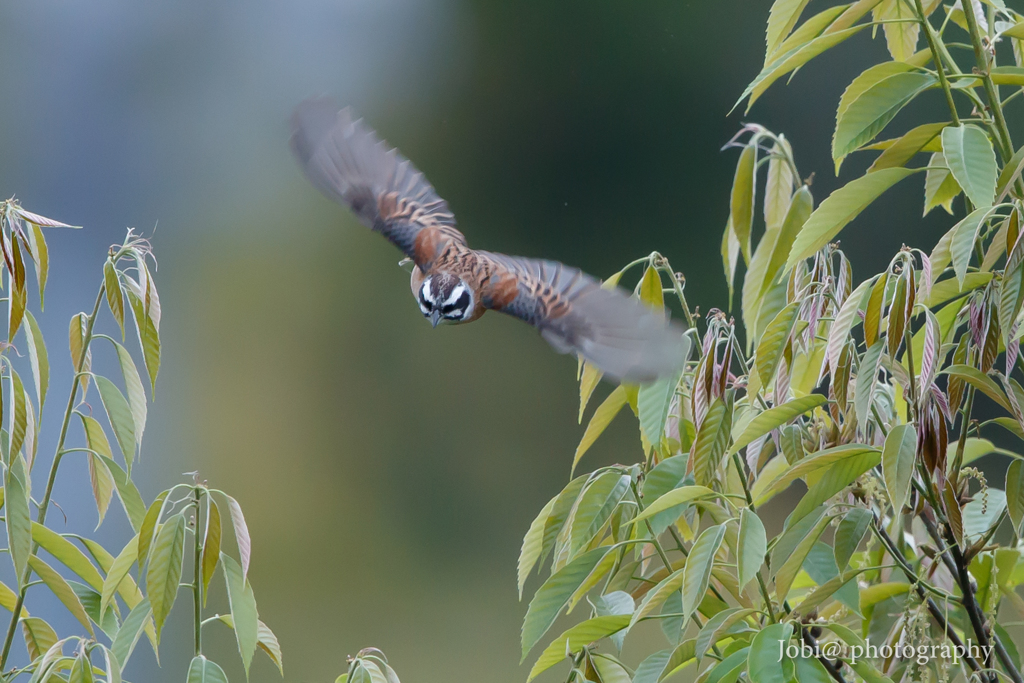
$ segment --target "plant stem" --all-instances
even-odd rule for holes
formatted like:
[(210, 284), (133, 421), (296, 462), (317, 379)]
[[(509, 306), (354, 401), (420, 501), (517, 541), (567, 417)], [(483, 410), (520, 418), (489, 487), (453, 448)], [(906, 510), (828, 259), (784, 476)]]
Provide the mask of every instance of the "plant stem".
[(203, 581), (201, 573), (201, 564), (202, 542), (200, 538), (199, 527), (201, 508), (202, 489), (197, 485), (193, 490), (193, 501), (195, 510), (194, 533), (193, 593), (194, 611), (194, 656), (202, 655), (201, 624), (202, 626), (201, 612), (203, 585)]
[(925, 30), (925, 33), (942, 89), (944, 93), (948, 107), (950, 111), (953, 124), (959, 126), (960, 122), (952, 95), (952, 92), (942, 63), (942, 59), (936, 44), (936, 38), (933, 27), (925, 16), (921, 0), (915, 0), (916, 8), (919, 18)]
[(972, 3), (965, 1), (962, 5), (972, 42), (978, 67), (995, 124), (1000, 151), (1004, 162), (1008, 162), (1013, 154), (1012, 142), (1002, 110), (998, 91), (991, 77), (991, 67), (986, 50), (984, 46)]
[[(37, 520), (38, 525), (44, 525), (58, 469), (64, 453), (63, 449), (71, 417), (73, 413), (80, 383), (80, 378), (92, 339), (93, 326), (105, 293), (105, 286), (101, 284), (91, 313), (88, 317), (82, 343), (82, 349), (63, 419), (58, 441), (48, 477), (44, 495), (38, 507)], [(28, 580), (31, 574), (31, 569), (27, 567), (19, 582), (20, 587), (0, 657), (0, 672), (6, 666), (26, 595)], [(33, 543), (31, 556), (38, 550), (38, 543)], [(17, 454), (11, 454), (12, 458)]]

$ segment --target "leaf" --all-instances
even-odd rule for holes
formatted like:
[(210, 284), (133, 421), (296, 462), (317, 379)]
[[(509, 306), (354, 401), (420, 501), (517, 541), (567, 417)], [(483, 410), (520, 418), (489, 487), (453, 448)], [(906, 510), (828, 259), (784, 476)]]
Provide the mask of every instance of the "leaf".
[(871, 417), (870, 409), (877, 382), (877, 375), (880, 364), (882, 352), (885, 346), (885, 339), (877, 339), (865, 352), (861, 359), (855, 386), (854, 406), (858, 422), (863, 425), (867, 425)]
[(33, 522), (32, 527), (32, 540), (67, 567), (94, 589), (101, 590), (103, 585), (103, 579), (100, 574), (84, 553), (65, 538), (48, 528)]
[(239, 564), (231, 557), (222, 552), (221, 561), (227, 586), (230, 607), (239, 650), (247, 675), (258, 641), (258, 612), (253, 592)]
[(863, 508), (853, 508), (846, 515), (840, 523), (836, 531), (834, 543), (834, 554), (838, 569), (842, 572), (848, 565), (850, 560), (867, 531), (872, 517), (871, 512)]
[(826, 397), (819, 394), (812, 394), (801, 398), (794, 399), (783, 404), (772, 408), (761, 413), (750, 422), (728, 451), (730, 455), (735, 453), (756, 439), (787, 423), (791, 420), (827, 402)]
[(840, 460), (833, 466), (823, 471), (815, 483), (811, 486), (789, 518), (789, 524), (794, 523), (815, 509), (821, 504), (850, 485), (866, 472), (879, 464), (880, 456), (876, 450)]
[(910, 424), (904, 424), (893, 427), (886, 438), (881, 458), (884, 482), (895, 514), (899, 513), (907, 499), (913, 474), (917, 448), (917, 434), (915, 426)]
[(704, 486), (684, 486), (672, 490), (659, 497), (628, 523), (634, 524), (648, 519), (659, 513), (674, 507), (700, 498), (717, 496), (714, 491)]
[(716, 399), (709, 409), (698, 431), (694, 447), (693, 467), (696, 483), (700, 486), (706, 486), (712, 481), (728, 445), (731, 428), (732, 412), (721, 399)]
[(1013, 525), (1015, 535), (1020, 536), (1022, 527), (1024, 523), (1024, 461), (1014, 458), (1010, 463), (1006, 473), (1005, 490), (1008, 512)]
[(991, 206), (977, 209), (960, 221), (952, 230), (952, 235), (950, 245), (950, 257), (959, 285), (963, 288), (966, 271), (974, 251), (974, 245), (977, 239), (981, 227), (987, 220), (994, 210)]
[(91, 453), (88, 456), (88, 461), (91, 486), (98, 513), (98, 527), (104, 519), (112, 497), (115, 484), (107, 467), (99, 457)]
[(115, 342), (120, 367), (125, 384), (128, 403), (132, 412), (135, 439), (137, 444), (141, 445), (147, 419), (147, 402), (143, 383), (133, 360), (127, 349)]
[(12, 368), (10, 372), (11, 388), (10, 393), (12, 397), (13, 409), (10, 414), (9, 434), (10, 438), (8, 452), (12, 458), (20, 453), (25, 439), (27, 428), (27, 413), (26, 409), (27, 397), (23, 384), (17, 372)]
[(30, 311), (26, 311), (25, 317), (27, 323), (25, 332), (28, 352), (32, 369), (36, 392), (40, 410), (44, 404), (49, 381), (49, 368), (47, 352), (43, 335), (34, 317)]
[(826, 245), (849, 223), (882, 194), (899, 181), (917, 172), (920, 169), (888, 168), (869, 173), (848, 183), (831, 194), (811, 215), (797, 236), (789, 255), (785, 270), (790, 271), (797, 262), (811, 256)]
[(803, 515), (804, 520), (817, 520), (804, 535), (802, 530), (806, 527), (796, 523), (798, 518), (794, 514), (787, 520), (793, 530), (801, 532), (795, 534), (796, 543), (790, 553), (780, 553), (781, 540), (773, 552), (773, 571), (775, 575), (776, 599), (781, 602), (785, 600), (799, 571), (822, 533), (831, 520), (829, 516), (820, 514), (820, 509), (818, 515)]
[(807, 4), (809, 0), (775, 0), (771, 8), (767, 24), (766, 39), (766, 63), (768, 62), (784, 39), (789, 35)]
[(143, 350), (144, 359), (151, 383), (151, 387), (155, 389), (155, 382), (159, 371), (160, 363), (161, 346), (157, 324), (146, 310), (145, 306), (138, 293), (129, 288), (128, 297), (132, 309), (140, 344)]
[(122, 340), (124, 337), (124, 304), (123, 295), (115, 266), (112, 260), (108, 259), (104, 265), (104, 287), (109, 308), (115, 319), (118, 323), (122, 334)]
[(150, 618), (152, 611), (148, 599), (143, 599), (134, 607), (124, 621), (113, 639), (110, 649), (112, 653), (117, 659), (123, 669), (126, 665), (142, 632), (147, 622)]
[(33, 660), (38, 659), (58, 642), (58, 636), (51, 626), (41, 618), (33, 617), (22, 617), (21, 622), (22, 630), (29, 656)]
[(793, 482), (814, 473), (818, 473), (837, 465), (848, 459), (856, 458), (867, 453), (875, 454), (880, 460), (880, 450), (863, 444), (847, 444), (820, 451), (816, 454), (808, 457), (791, 466), (775, 478), (766, 488), (760, 499), (755, 499), (755, 505), (761, 505), (778, 493), (786, 489)]
[(739, 534), (737, 544), (737, 565), (738, 587), (741, 592), (746, 586), (757, 574), (764, 560), (767, 550), (767, 540), (765, 528), (757, 514), (747, 508), (741, 510)]
[(731, 309), (732, 303), (734, 296), (734, 286), (735, 274), (739, 258), (740, 244), (730, 219), (726, 225), (720, 250), (723, 262), (723, 266), (728, 285), (729, 293), (729, 308)]
[(992, 378), (972, 366), (960, 364), (954, 364), (942, 370), (939, 374), (947, 374), (952, 377), (958, 378), (973, 386), (1004, 408), (1008, 412), (1014, 415), (1014, 411), (1004, 392)]
[(112, 459), (104, 455), (101, 459), (113, 478), (118, 494), (133, 530), (138, 531), (141, 527), (142, 522), (146, 512), (146, 508), (140, 494), (134, 484), (123, 469)]
[(837, 174), (842, 161), (848, 154), (874, 139), (895, 116), (905, 106), (921, 92), (935, 85), (937, 81), (935, 77), (927, 73), (916, 71), (909, 65), (902, 62), (886, 62), (870, 68), (855, 79), (843, 97), (846, 106), (840, 105), (833, 139), (832, 152)]
[(629, 488), (630, 477), (615, 471), (607, 471), (593, 480), (580, 497), (577, 504), (570, 531), (570, 556), (574, 556), (582, 549), (586, 547), (605, 526), (622, 497)]
[[(154, 540), (150, 553), (146, 582), (147, 593), (152, 607), (155, 626), (158, 639), (164, 623), (175, 601), (181, 576), (186, 522), (183, 515), (178, 513), (167, 519)], [(129, 568), (132, 562), (127, 562)]]
[(784, 349), (799, 313), (800, 302), (796, 301), (789, 304), (783, 308), (767, 326), (758, 345), (755, 360), (755, 366), (762, 385), (769, 386), (774, 379)]
[[(557, 498), (551, 498), (533, 521), (524, 538), (518, 562), (518, 588), (520, 601), (522, 598), (523, 587), (530, 573), (540, 557), (543, 545), (545, 527)], [(213, 518), (213, 506), (211, 500), (211, 521)], [(219, 526), (219, 510), (216, 514)], [(204, 580), (205, 578), (205, 561), (204, 563)], [(218, 532), (218, 546), (219, 544), (219, 530)]]
[(605, 547), (600, 547), (579, 556), (548, 578), (535, 594), (529, 605), (522, 631), (522, 660), (552, 625), (560, 611), (564, 607), (575, 590), (586, 578), (609, 550)]
[(795, 178), (793, 169), (786, 159), (786, 155), (791, 155), (791, 148), (788, 141), (781, 136), (772, 146), (768, 163), (768, 170), (763, 208), (766, 228), (770, 230), (782, 226), (791, 205)]
[(849, 28), (827, 33), (809, 40), (807, 43), (795, 45), (786, 52), (782, 52), (767, 65), (762, 70), (754, 80), (745, 90), (733, 108), (749, 96), (747, 111), (751, 108), (756, 100), (778, 79), (802, 66), (817, 56), (863, 29), (866, 24)]
[(998, 170), (992, 145), (987, 135), (979, 127), (969, 124), (957, 126), (950, 126), (944, 129), (941, 134), (943, 154), (951, 173), (976, 208), (990, 207), (994, 203), (996, 182)]
[(247, 578), (247, 572), (249, 567), (251, 551), (251, 544), (250, 537), (245, 519), (240, 505), (232, 496), (224, 495), (228, 503), (228, 507), (239, 553), (239, 557), (243, 578)]
[(208, 516), (201, 561), (202, 571), (203, 600), (205, 605), (208, 594), (209, 585), (218, 563), (221, 551), (222, 523), (219, 507), (212, 498), (208, 496)]
[(862, 308), (875, 280), (872, 278), (861, 283), (847, 298), (843, 303), (830, 329), (827, 348), (830, 371), (834, 378), (836, 374), (842, 352), (846, 345), (851, 329), (858, 319), (857, 314), (858, 310)]
[(948, 213), (953, 214), (952, 203), (953, 199), (963, 191), (949, 170), (944, 157), (940, 151), (931, 155), (926, 173), (925, 184), (925, 201), (923, 215), (927, 215), (931, 210), (938, 206), (942, 206)]
[(917, 17), (912, 7), (912, 3), (908, 4), (902, 0), (882, 0), (873, 10), (873, 20), (890, 22), (882, 24), (888, 50), (893, 59), (899, 61), (906, 61), (914, 55), (919, 38), (920, 24), (916, 21)]
[(752, 609), (733, 608), (723, 610), (709, 619), (702, 628), (696, 640), (695, 654), (698, 659), (703, 659), (712, 646), (716, 644), (721, 637), (728, 632), (731, 627), (756, 612)]
[(582, 361), (582, 365), (580, 381), (580, 404), (578, 422), (582, 423), (583, 416), (586, 408), (593, 393), (604, 374), (595, 366), (586, 361)]
[(94, 380), (98, 389), (109, 420), (117, 441), (125, 458), (129, 473), (134, 458), (136, 441), (133, 413), (127, 401), (116, 386), (108, 379), (99, 375), (95, 375)]
[(629, 624), (629, 615), (595, 617), (573, 627), (563, 633), (550, 644), (539, 657), (528, 677), (528, 681), (533, 680), (536, 676), (565, 659), (567, 652), (574, 652), (591, 643), (597, 641), (621, 630)]
[(683, 584), (684, 574), (684, 569), (679, 569), (669, 574), (648, 591), (641, 603), (632, 614), (632, 619), (628, 622), (630, 629), (660, 606), (673, 594), (680, 591)]
[(198, 655), (191, 661), (187, 675), (187, 683), (228, 683), (227, 677), (223, 670), (215, 663), (207, 659), (202, 655)]
[(670, 376), (640, 387), (637, 400), (640, 425), (641, 429), (649, 442), (657, 448), (662, 440), (671, 402), (674, 396), (679, 377)]
[(1007, 507), (1006, 497), (1003, 491), (990, 487), (986, 492), (977, 495), (963, 507), (962, 516), (965, 541), (969, 543), (974, 542), (1000, 520)]
[[(134, 536), (125, 546), (113, 562), (107, 571), (107, 575), (100, 588), (101, 596), (101, 602), (100, 607), (101, 613), (106, 611), (113, 601), (113, 597), (127, 577), (132, 566), (136, 562), (138, 555), (138, 536)], [(153, 588), (147, 585), (147, 591)]]
[[(269, 627), (261, 621), (258, 621), (258, 647), (266, 653), (278, 668), (282, 678), (284, 675), (282, 653), (277, 637)], [(397, 678), (394, 682), (397, 683)]]
[(885, 168), (905, 166), (915, 155), (925, 150), (939, 135), (948, 122), (922, 124), (914, 128), (896, 140), (879, 155), (867, 170), (871, 172)]
[(49, 261), (48, 256), (48, 248), (42, 231), (37, 224), (31, 224), (31, 230), (26, 231), (26, 235), (31, 245), (31, 250), (35, 264), (40, 302), (40, 310), (44, 309), (44, 300), (45, 288), (48, 276)]
[(28, 476), (24, 469), (23, 460), (19, 458), (12, 458), (13, 463), (5, 472), (4, 500), (9, 553), (15, 569), (19, 589), (24, 589), (29, 559), (32, 554), (32, 525), (29, 506), (30, 494), (26, 481)]
[(626, 389), (622, 385), (613, 390), (598, 407), (592, 417), (576, 450), (571, 471), (574, 472), (577, 463), (619, 412), (627, 403)]
[(738, 240), (745, 262), (749, 264), (751, 257), (751, 247), (753, 208), (756, 191), (756, 173), (757, 147), (756, 143), (744, 147), (737, 164), (731, 194), (730, 213), (730, 223)]
[(776, 623), (768, 626), (759, 631), (752, 640), (748, 654), (748, 675), (752, 683), (788, 683), (793, 676), (793, 665), (792, 660), (784, 656), (780, 664), (780, 658), (779, 653), (783, 651), (793, 633), (793, 628), (791, 624)]
[(148, 509), (142, 523), (139, 533), (137, 559), (140, 571), (148, 556), (154, 534), (158, 525), (163, 509), (163, 505), (169, 491), (164, 491), (159, 494)]
[(726, 524), (720, 524), (704, 530), (694, 543), (687, 558), (683, 576), (682, 588), (684, 621), (694, 613), (707, 592), (710, 581), (715, 556), (725, 536)]
[(79, 598), (65, 579), (39, 557), (32, 555), (29, 559), (29, 565), (43, 582), (68, 610), (72, 613), (91, 635), (95, 635), (89, 618)]

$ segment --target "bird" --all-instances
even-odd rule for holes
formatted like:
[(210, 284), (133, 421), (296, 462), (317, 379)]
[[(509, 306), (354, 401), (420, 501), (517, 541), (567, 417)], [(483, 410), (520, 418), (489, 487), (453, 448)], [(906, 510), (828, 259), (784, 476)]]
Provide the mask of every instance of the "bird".
[(530, 323), (559, 353), (574, 353), (611, 379), (641, 385), (674, 375), (676, 380), (690, 350), (685, 328), (617, 287), (603, 287), (598, 279), (557, 261), (512, 256), (470, 248), (464, 235), (457, 229), (453, 213), (428, 180), (398, 150), (389, 146), (349, 108), (341, 108), (329, 97), (313, 97), (297, 106), (292, 116), (290, 146), (308, 180), (330, 198), (349, 208), (364, 225), (388, 239), (414, 263), (409, 284), (421, 312), (433, 325), (470, 323), (491, 309)]

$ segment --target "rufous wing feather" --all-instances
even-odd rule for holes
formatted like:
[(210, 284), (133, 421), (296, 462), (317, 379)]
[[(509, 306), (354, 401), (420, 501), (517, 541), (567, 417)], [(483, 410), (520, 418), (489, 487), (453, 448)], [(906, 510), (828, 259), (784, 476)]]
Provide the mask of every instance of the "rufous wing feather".
[[(537, 327), (545, 339), (560, 352), (573, 352), (596, 366), (609, 376), (628, 382), (648, 382), (680, 371), (688, 356), (689, 344), (684, 328), (647, 307), (618, 288), (606, 289), (595, 279), (576, 269), (554, 261), (529, 259), (476, 251), (479, 258), (493, 261), (496, 271), (503, 270), (516, 278), (515, 296), (494, 301), (493, 308), (521, 319)], [(496, 287), (502, 286), (503, 277), (492, 277)]]

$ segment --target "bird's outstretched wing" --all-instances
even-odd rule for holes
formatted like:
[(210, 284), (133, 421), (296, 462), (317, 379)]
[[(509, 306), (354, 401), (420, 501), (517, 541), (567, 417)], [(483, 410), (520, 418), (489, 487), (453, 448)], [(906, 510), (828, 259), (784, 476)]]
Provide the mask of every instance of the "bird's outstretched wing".
[(365, 225), (385, 236), (422, 268), (427, 267), (443, 244), (450, 241), (465, 243), (465, 238), (455, 227), (455, 219), (447, 205), (423, 175), (405, 157), (378, 138), (374, 131), (354, 116), (349, 108), (341, 109), (329, 98), (312, 98), (299, 105), (292, 116), (291, 146), (308, 178), (326, 195), (350, 207)]
[(554, 261), (512, 257), (489, 252), (476, 251), (477, 258), (492, 265), (487, 269), (494, 273), (483, 286), (483, 302), (489, 308), (514, 316), (538, 328), (545, 339), (560, 352), (574, 352), (596, 366), (606, 374), (627, 382), (645, 382), (668, 376), (682, 368), (689, 351), (689, 342), (682, 327), (647, 307), (618, 288), (605, 289), (596, 279), (576, 269)]

